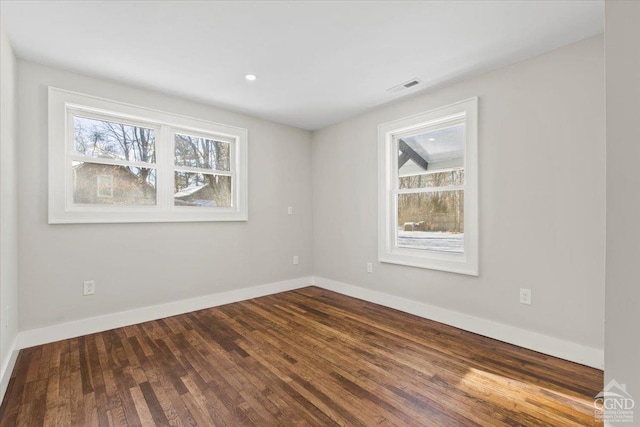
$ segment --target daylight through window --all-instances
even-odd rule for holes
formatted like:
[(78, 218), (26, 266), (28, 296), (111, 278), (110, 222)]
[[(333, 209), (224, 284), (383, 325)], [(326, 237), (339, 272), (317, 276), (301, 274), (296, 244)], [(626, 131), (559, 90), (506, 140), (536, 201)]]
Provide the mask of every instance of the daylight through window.
[(477, 176), (476, 99), (468, 101), (380, 126), (380, 200), (380, 239), (379, 256), (381, 261), (472, 274), (477, 274)]
[(246, 175), (247, 130), (227, 126), (50, 88), (49, 93), (50, 202), (49, 223), (66, 222), (206, 221), (233, 220), (247, 220)]

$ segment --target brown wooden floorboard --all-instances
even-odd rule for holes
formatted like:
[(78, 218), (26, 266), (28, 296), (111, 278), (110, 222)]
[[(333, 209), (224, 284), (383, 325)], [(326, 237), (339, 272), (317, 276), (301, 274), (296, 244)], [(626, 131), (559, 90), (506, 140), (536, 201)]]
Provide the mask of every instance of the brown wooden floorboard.
[(314, 287), (291, 291), (21, 350), (0, 410), (0, 426), (334, 426), (599, 426), (594, 417), (593, 398), (603, 387), (602, 371), (558, 359), (374, 304)]

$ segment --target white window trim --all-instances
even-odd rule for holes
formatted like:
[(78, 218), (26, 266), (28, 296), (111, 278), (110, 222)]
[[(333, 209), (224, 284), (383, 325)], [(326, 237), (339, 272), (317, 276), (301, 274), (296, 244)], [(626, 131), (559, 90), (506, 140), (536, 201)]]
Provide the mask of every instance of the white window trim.
[[(67, 223), (173, 222), (216, 221), (248, 221), (248, 130), (180, 115), (137, 106), (56, 88), (48, 87), (48, 123), (49, 195), (48, 220), (50, 224)], [(164, 174), (157, 173), (157, 205), (142, 206), (78, 205), (73, 203), (71, 166), (70, 162), (73, 157), (74, 134), (68, 134), (70, 116), (77, 111), (150, 128), (156, 130), (156, 162), (153, 166)], [(232, 207), (202, 207), (174, 206), (172, 192), (175, 166), (172, 132), (187, 133), (198, 136), (214, 137), (231, 143), (230, 172), (215, 172), (215, 174), (232, 176)], [(133, 165), (147, 167), (151, 165), (137, 162), (125, 162)], [(112, 163), (107, 159), (95, 159), (97, 163)], [(205, 170), (193, 169), (197, 173), (210, 173)], [(189, 168), (176, 167), (182, 171)]]
[[(478, 130), (477, 110), (478, 98), (474, 97), (457, 103), (379, 125), (378, 130), (378, 178), (379, 182), (378, 195), (378, 260), (382, 262), (439, 270), (477, 276), (478, 272), (479, 241), (478, 236)], [(398, 148), (395, 139), (399, 134), (451, 120), (457, 116), (465, 118), (465, 139), (464, 162), (465, 167), (464, 200), (464, 254), (449, 254), (417, 249), (399, 248), (397, 244), (397, 209), (394, 191), (398, 178)]]

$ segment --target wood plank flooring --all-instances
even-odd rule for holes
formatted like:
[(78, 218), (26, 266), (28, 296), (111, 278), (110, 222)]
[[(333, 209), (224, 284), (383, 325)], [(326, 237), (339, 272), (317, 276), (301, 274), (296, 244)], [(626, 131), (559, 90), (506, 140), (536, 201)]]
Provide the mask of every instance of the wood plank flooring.
[(603, 388), (602, 372), (314, 287), (302, 289), (21, 350), (0, 413), (0, 426), (281, 426), (583, 426), (600, 425), (593, 418), (593, 396)]

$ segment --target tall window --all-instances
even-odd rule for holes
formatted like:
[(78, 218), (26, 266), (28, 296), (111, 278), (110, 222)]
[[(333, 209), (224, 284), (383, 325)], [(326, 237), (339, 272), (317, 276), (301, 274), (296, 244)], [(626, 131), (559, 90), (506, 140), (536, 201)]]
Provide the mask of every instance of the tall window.
[(477, 118), (477, 98), (384, 124), (379, 127), (379, 209), (379, 261), (474, 275), (478, 274)]
[(214, 221), (247, 220), (247, 134), (246, 130), (51, 88), (49, 95), (49, 223), (79, 222)]

